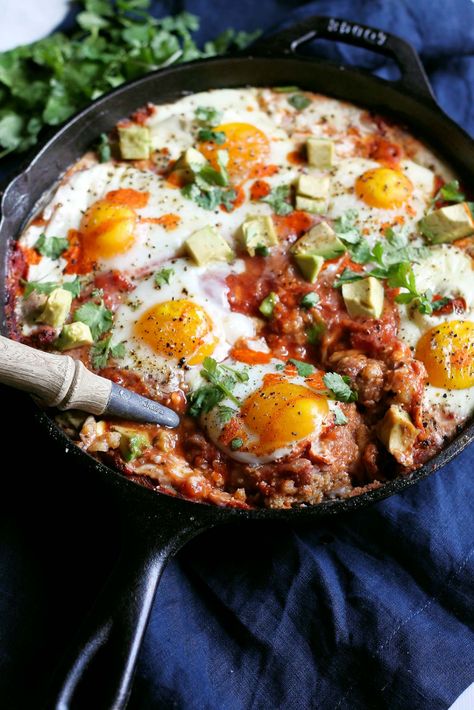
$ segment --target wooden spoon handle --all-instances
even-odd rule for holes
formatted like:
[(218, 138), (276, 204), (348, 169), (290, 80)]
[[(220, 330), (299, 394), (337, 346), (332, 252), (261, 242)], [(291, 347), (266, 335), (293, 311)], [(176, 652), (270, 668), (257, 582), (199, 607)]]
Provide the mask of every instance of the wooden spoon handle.
[(103, 414), (110, 397), (112, 382), (87, 370), (82, 362), (65, 355), (57, 355), (41, 351), (15, 341), (0, 336), (0, 382), (35, 395), (43, 405), (64, 409), (79, 409), (95, 414)]

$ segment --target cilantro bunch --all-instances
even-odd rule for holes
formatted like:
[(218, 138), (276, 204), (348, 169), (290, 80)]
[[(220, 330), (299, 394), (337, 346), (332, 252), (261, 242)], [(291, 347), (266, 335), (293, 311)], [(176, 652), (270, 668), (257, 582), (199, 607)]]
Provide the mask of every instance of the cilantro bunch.
[(156, 20), (148, 11), (151, 0), (80, 0), (81, 11), (76, 18), (76, 25), (71, 36), (57, 32), (44, 39), (0, 54), (0, 158), (10, 153), (24, 151), (35, 144), (43, 126), (57, 126), (93, 99), (129, 80), (169, 64), (222, 54), (233, 47), (244, 48), (258, 35), (227, 30), (213, 41), (206, 43), (203, 49), (198, 48), (191, 35), (199, 28), (198, 18), (186, 12)]

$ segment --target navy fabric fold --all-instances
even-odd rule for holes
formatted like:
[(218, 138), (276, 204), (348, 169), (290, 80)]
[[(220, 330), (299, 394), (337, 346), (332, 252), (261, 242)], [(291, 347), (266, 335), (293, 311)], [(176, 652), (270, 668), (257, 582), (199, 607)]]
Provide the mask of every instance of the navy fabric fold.
[[(313, 525), (251, 524), (226, 527), (205, 533), (187, 545), (168, 566), (161, 581), (142, 649), (129, 707), (135, 710), (175, 708), (179, 710), (265, 710), (269, 708), (352, 710), (371, 708), (445, 710), (474, 679), (474, 513), (474, 447), (469, 448), (446, 467), (403, 493), (360, 511)], [(34, 453), (41, 436), (23, 455), (23, 463), (6, 476), (0, 518), (0, 704), (4, 707), (34, 707), (37, 692), (94, 597), (117, 552), (115, 534), (118, 524), (104, 499), (68, 479), (64, 459), (51, 466), (49, 480), (39, 483)], [(271, 32), (314, 14), (327, 14), (370, 24), (403, 37), (419, 50), (441, 107), (470, 133), (474, 133), (474, 3), (469, 0), (328, 1), (246, 0), (230, 4), (227, 0), (163, 1), (152, 4), (157, 16), (187, 10), (201, 16), (200, 42), (211, 38), (229, 26), (250, 31), (261, 28)], [(345, 46), (315, 43), (308, 51), (370, 69), (389, 79), (394, 71), (386, 59)], [(14, 416), (4, 431), (5, 441), (14, 442), (17, 435)]]

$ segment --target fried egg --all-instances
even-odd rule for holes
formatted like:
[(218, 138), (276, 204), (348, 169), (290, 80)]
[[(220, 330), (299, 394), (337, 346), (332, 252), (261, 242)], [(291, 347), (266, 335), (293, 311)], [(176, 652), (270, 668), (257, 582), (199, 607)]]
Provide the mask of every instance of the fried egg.
[(426, 410), (436, 404), (460, 419), (468, 417), (474, 410), (474, 273), (472, 258), (460, 249), (452, 245), (442, 245), (431, 248), (429, 257), (412, 266), (418, 292), (430, 291), (436, 298), (458, 299), (459, 306), (446, 313), (421, 314), (415, 306), (399, 305), (400, 323), (398, 337), (410, 346), (417, 358), (424, 363), (428, 376), (428, 384), (425, 389), (423, 403)]
[(309, 442), (316, 446), (320, 435), (334, 424), (333, 408), (335, 404), (324, 395), (324, 385), (318, 372), (306, 378), (299, 376), (293, 367), (285, 367), (281, 361), (272, 358), (268, 364), (247, 366), (229, 357), (221, 364), (242, 375), (245, 381), (239, 381), (231, 392), (240, 403), (239, 407), (234, 400), (227, 398), (202, 416), (202, 424), (213, 442), (231, 458), (250, 465), (262, 464), (288, 456), (297, 445)]
[(399, 168), (386, 167), (373, 160), (358, 157), (343, 159), (337, 162), (331, 172), (331, 194), (328, 212), (328, 217), (339, 218), (350, 209), (356, 215), (355, 224), (371, 242), (378, 238), (389, 225), (405, 225), (411, 234), (416, 233), (416, 224), (423, 215), (433, 194), (434, 184), (434, 172), (409, 160), (401, 161)]
[(204, 267), (195, 266), (189, 259), (182, 258), (161, 263), (160, 270), (167, 278), (156, 284), (154, 274), (139, 281), (135, 289), (116, 311), (113, 343), (125, 342), (125, 355), (120, 365), (159, 383), (178, 384), (189, 368), (201, 365), (205, 357), (210, 356), (219, 361), (224, 359), (235, 341), (240, 338), (254, 337), (255, 331), (255, 320), (245, 315), (231, 311), (227, 298), (228, 289), (225, 280), (228, 275), (242, 271), (243, 264), (239, 259), (231, 265), (218, 263)]

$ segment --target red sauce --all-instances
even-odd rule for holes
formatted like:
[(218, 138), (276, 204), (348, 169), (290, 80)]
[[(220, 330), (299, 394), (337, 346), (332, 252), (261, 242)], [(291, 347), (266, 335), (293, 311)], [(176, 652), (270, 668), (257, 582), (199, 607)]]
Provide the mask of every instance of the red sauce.
[(180, 224), (181, 220), (180, 216), (172, 213), (168, 213), (170, 214), (165, 214), (159, 217), (142, 218), (140, 222), (156, 224), (163, 226), (167, 231), (171, 231), (177, 228)]
[(111, 203), (123, 206), (127, 206), (133, 209), (139, 209), (144, 207), (148, 204), (150, 193), (138, 191), (130, 188), (123, 188), (108, 192), (105, 196), (105, 200)]
[(370, 137), (367, 148), (367, 157), (380, 162), (387, 166), (395, 169), (399, 167), (399, 163), (403, 156), (402, 148), (397, 144), (389, 141), (378, 135), (374, 135)]
[(251, 185), (250, 192), (250, 196), (253, 201), (257, 201), (267, 196), (270, 192), (271, 188), (268, 182), (262, 179), (258, 179)]
[(287, 216), (282, 216), (274, 215), (274, 220), (277, 232), (280, 239), (289, 241), (290, 243), (295, 241), (311, 228), (316, 223), (321, 219), (303, 211), (294, 211)]
[(305, 151), (303, 146), (301, 149), (289, 152), (287, 155), (287, 159), (291, 164), (296, 165), (301, 165), (307, 162)]

